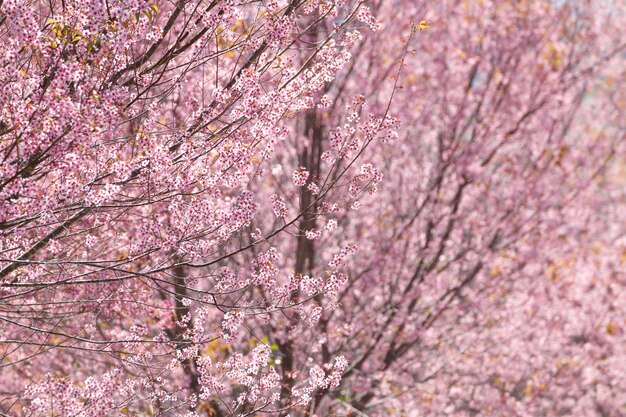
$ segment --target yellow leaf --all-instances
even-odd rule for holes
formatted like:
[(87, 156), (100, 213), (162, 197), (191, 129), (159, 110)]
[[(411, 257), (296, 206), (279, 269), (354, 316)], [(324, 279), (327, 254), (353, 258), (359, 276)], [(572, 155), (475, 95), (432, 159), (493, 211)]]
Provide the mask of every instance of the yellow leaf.
[(495, 277), (501, 274), (501, 270), (499, 267), (495, 266), (493, 267), (492, 267), (489, 273), (489, 274), (491, 277)]
[(208, 402), (202, 402), (198, 405), (197, 410), (202, 411), (206, 411), (206, 414), (208, 414), (208, 416), (213, 417), (217, 414), (213, 406)]
[(551, 67), (552, 70), (555, 71), (561, 66), (563, 58), (563, 53), (553, 44), (549, 42), (546, 45), (546, 52), (544, 53), (544, 57)]
[(529, 384), (525, 386), (523, 390), (523, 394), (526, 396), (528, 396), (532, 394), (534, 390), (534, 387), (531, 385)]
[(417, 28), (420, 31), (422, 31), (426, 29), (430, 29), (429, 24), (427, 20), (422, 20), (418, 23)]
[(606, 327), (606, 332), (609, 336), (613, 336), (617, 333), (618, 329), (618, 325), (613, 322), (610, 322)]

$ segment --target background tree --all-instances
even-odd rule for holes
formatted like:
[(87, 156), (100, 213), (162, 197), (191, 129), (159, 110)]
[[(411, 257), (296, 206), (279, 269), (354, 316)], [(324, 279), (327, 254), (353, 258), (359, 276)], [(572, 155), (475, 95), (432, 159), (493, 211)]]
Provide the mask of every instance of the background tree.
[[(613, 211), (622, 207), (623, 199), (607, 192), (623, 180), (607, 179), (606, 169), (620, 163), (613, 158), (624, 153), (623, 89), (614, 91), (624, 76), (619, 57), (624, 47), (619, 28), (623, 16), (616, 7), (599, 10), (596, 5), (577, 1), (559, 5), (549, 2), (451, 2), (434, 5), (418, 2), (403, 6), (404, 19), (396, 16), (398, 3), (383, 3), (377, 12), (383, 26), (374, 34), (366, 37), (345, 84), (340, 77), (334, 84), (348, 99), (350, 90), (364, 94), (370, 109), (385, 108), (385, 91), (380, 82), (393, 74), (394, 63), (402, 56), (402, 44), (396, 41), (399, 27), (408, 32), (410, 23), (426, 15), (432, 29), (417, 37), (404, 61), (406, 72), (390, 110), (403, 122), (399, 140), (364, 157), (386, 176), (374, 197), (354, 207), (360, 216), (336, 216), (339, 234), (358, 243), (359, 250), (349, 263), (349, 283), (334, 305), (325, 303), (319, 326), (306, 335), (294, 338), (304, 357), (329, 357), (341, 351), (350, 361), (339, 390), (328, 390), (329, 384), (322, 379), (309, 411), (324, 415), (475, 415), (501, 413), (508, 415), (622, 415), (623, 368), (616, 347), (623, 343), (618, 303), (624, 287), (617, 264), (605, 269), (604, 263), (618, 262), (619, 252), (599, 248), (623, 233)], [(320, 274), (332, 258), (319, 252), (336, 243), (331, 237), (314, 240)], [(332, 120), (333, 115), (318, 109), (320, 116)], [(610, 221), (612, 238), (603, 233)], [(332, 142), (333, 128), (325, 133)]]

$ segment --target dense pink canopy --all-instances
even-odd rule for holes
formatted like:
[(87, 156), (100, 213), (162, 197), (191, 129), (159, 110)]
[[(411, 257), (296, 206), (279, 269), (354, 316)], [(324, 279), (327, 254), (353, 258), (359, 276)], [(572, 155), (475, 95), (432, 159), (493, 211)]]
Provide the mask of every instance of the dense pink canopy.
[(0, 416), (520, 416), (622, 416), (626, 414), (626, 135), (625, 8), (619, 1), (487, 0), (0, 0)]

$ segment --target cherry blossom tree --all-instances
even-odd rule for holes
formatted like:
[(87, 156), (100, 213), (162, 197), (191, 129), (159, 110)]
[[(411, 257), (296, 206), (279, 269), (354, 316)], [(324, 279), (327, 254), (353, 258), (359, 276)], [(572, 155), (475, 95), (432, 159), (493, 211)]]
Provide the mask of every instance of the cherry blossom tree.
[[(623, 88), (615, 93), (615, 84), (623, 86), (623, 38), (619, 35), (624, 13), (581, 2), (557, 5), (552, 2), (450, 2), (435, 5), (417, 2), (406, 8), (406, 25), (419, 16), (427, 16), (432, 29), (418, 39), (405, 63), (408, 70), (392, 108), (404, 125), (395, 144), (370, 158), (386, 176), (376, 197), (358, 207), (359, 217), (342, 216), (338, 220), (339, 236), (359, 242), (359, 251), (349, 266), (349, 285), (338, 297), (340, 308), (329, 307), (319, 320), (327, 335), (300, 337), (300, 349), (328, 358), (341, 351), (350, 361), (338, 394), (321, 388), (312, 407), (322, 416), (342, 412), (364, 415), (621, 415), (623, 411), (624, 373), (619, 299), (624, 295), (623, 267), (618, 250), (606, 250), (607, 241), (623, 235), (623, 228), (613, 226), (609, 237), (606, 220), (620, 224), (609, 212), (623, 210), (623, 196), (607, 199), (606, 190), (623, 184), (606, 178), (606, 171), (624, 151)], [(380, 92), (375, 80), (384, 79), (395, 51), (380, 55), (381, 46), (367, 46), (362, 85), (372, 86), (368, 98), (375, 103)], [(365, 41), (372, 45), (392, 45), (387, 36), (395, 36), (383, 28)], [(395, 3), (382, 6), (379, 16), (391, 16)], [(319, 338), (319, 347), (309, 344)]]
[[(303, 310), (302, 320), (313, 322), (317, 307), (289, 296), (297, 283), (285, 273), (278, 245), (290, 239), (308, 208), (294, 211), (287, 201), (283, 184), (275, 181), (276, 168), (291, 169), (292, 163), (274, 166), (275, 153), (292, 153), (293, 118), (320, 104), (324, 88), (351, 59), (351, 48), (362, 30), (374, 30), (377, 25), (364, 2), (341, 1), (237, 2), (228, 0), (160, 2), (126, 1), (80, 1), (26, 2), (2, 1), (2, 167), (0, 187), (2, 238), (0, 272), (2, 291), (2, 408), (4, 412), (31, 415), (100, 415), (138, 413), (175, 414), (201, 412), (224, 415), (276, 410), (304, 401), (306, 394), (281, 397), (280, 378), (290, 372), (271, 361), (271, 346), (259, 329), (245, 329), (247, 317), (268, 319), (286, 309)], [(333, 191), (337, 182), (374, 175), (374, 170), (354, 174), (358, 152), (396, 128), (396, 122), (383, 113), (371, 116), (368, 126), (351, 123), (366, 133), (358, 144), (351, 132), (336, 143), (328, 158), (343, 157), (329, 177), (315, 177), (308, 187), (318, 195), (340, 199), (344, 190)], [(312, 284), (317, 296), (336, 290), (336, 275), (331, 274)], [(332, 366), (332, 377), (338, 380), (346, 361), (339, 355), (320, 365)], [(294, 165), (293, 193), (309, 179), (309, 173)], [(262, 228), (251, 228), (253, 219), (274, 212)], [(351, 250), (338, 250), (338, 260)]]

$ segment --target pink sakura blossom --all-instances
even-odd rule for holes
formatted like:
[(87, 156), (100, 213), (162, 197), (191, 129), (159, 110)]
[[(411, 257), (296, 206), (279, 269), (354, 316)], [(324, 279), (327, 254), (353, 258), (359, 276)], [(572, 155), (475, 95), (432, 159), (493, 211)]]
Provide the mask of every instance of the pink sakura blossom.
[(301, 187), (305, 185), (307, 180), (309, 176), (309, 174), (306, 170), (306, 169), (301, 168), (299, 169), (294, 171), (292, 176), (294, 185), (298, 187)]

